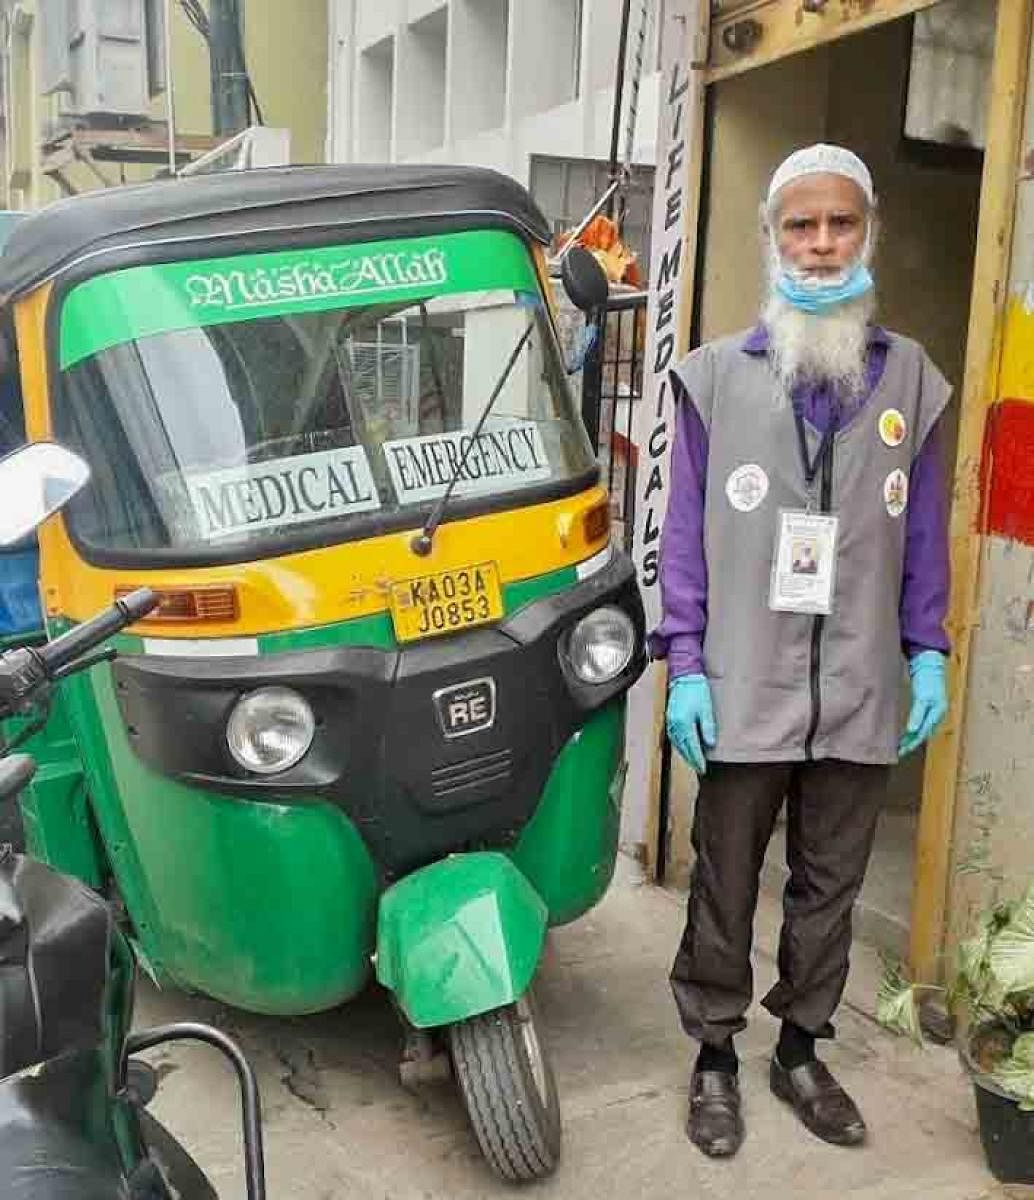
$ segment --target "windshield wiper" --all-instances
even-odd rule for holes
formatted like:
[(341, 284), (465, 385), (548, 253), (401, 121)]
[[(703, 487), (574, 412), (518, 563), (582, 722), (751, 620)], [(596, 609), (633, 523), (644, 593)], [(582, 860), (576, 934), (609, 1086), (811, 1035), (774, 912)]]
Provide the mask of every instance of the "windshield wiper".
[(412, 539), (411, 548), (417, 555), (424, 556), (430, 555), (435, 534), (462, 474), (471, 450), (478, 439), (485, 423), (508, 380), (522, 350), (527, 343), (535, 326), (534, 321), (529, 321), (527, 328), (518, 340), (479, 418), (453, 471), (443, 494), (429, 515), (420, 533)]

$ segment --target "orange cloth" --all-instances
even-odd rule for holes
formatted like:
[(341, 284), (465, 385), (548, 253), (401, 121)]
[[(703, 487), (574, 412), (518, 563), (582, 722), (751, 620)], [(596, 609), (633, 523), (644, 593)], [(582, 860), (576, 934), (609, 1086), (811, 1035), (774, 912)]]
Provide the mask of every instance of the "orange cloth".
[[(636, 256), (621, 239), (616, 224), (603, 214), (596, 216), (579, 237), (577, 242), (592, 253), (600, 263), (611, 283), (624, 284), (640, 289), (644, 283)], [(570, 240), (570, 234), (561, 234), (558, 240), (557, 252), (562, 251)]]

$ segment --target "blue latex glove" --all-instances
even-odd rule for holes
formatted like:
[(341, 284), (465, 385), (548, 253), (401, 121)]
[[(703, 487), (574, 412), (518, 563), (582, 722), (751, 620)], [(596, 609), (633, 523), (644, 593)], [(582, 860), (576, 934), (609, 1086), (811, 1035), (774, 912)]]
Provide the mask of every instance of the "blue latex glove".
[(706, 748), (713, 748), (717, 741), (717, 729), (709, 684), (705, 676), (696, 674), (676, 678), (669, 686), (667, 709), (667, 732), (672, 744), (692, 768), (700, 775), (706, 774)]
[(912, 753), (932, 736), (947, 714), (948, 706), (946, 674), (947, 658), (937, 651), (929, 650), (917, 654), (909, 663), (912, 693), (912, 704), (905, 732), (900, 740), (898, 751), (902, 757)]

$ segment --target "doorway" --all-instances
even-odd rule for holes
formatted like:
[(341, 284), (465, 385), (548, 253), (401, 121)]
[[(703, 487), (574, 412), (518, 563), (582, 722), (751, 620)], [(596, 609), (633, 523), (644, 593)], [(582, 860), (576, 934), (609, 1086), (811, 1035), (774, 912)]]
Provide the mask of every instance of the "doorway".
[[(907, 16), (712, 84), (709, 89), (701, 254), (697, 285), (699, 334), (702, 341), (750, 327), (756, 320), (763, 287), (758, 207), (774, 167), (793, 149), (817, 141), (839, 142), (859, 152), (873, 172), (879, 197), (880, 236), (875, 258), (880, 324), (920, 341), (956, 390), (945, 425), (945, 474), (953, 480), (960, 394), (963, 379), (981, 191), (981, 129), (960, 131), (950, 88), (945, 90), (938, 115), (937, 88), (924, 95), (926, 127), (941, 132), (943, 142), (905, 137), (906, 127), (915, 132), (916, 17)], [(923, 785), (923, 756), (919, 753), (896, 768), (865, 887), (857, 910), (856, 931), (902, 958), (908, 950), (917, 829)], [(673, 770), (673, 874), (684, 877), (688, 826), (692, 780), (679, 762)], [(781, 828), (770, 847), (762, 883), (766, 891), (780, 894), (786, 877)], [(981, 110), (979, 90), (988, 87), (991, 47), (987, 44), (987, 71), (971, 71), (972, 111)], [(994, 8), (985, 7), (981, 18), (994, 36)], [(979, 0), (967, 6), (976, 14)]]

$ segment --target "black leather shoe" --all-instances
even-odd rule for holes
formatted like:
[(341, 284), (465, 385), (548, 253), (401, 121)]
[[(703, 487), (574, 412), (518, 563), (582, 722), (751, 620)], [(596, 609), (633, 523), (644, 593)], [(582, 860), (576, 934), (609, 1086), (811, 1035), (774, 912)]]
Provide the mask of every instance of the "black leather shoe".
[(744, 1139), (745, 1130), (741, 1114), (741, 1103), (737, 1077), (731, 1073), (720, 1071), (695, 1071), (692, 1077), (690, 1092), (690, 1108), (687, 1131), (690, 1140), (708, 1156), (717, 1158), (730, 1157), (736, 1154)]
[(823, 1063), (815, 1060), (789, 1071), (773, 1057), (770, 1070), (770, 1084), (772, 1092), (779, 1098), (790, 1104), (805, 1126), (819, 1138), (829, 1143), (842, 1146), (856, 1146), (865, 1142), (867, 1131), (865, 1122), (855, 1104)]

